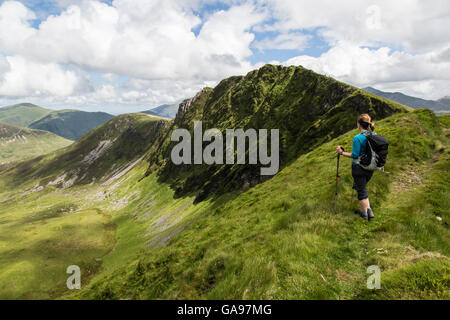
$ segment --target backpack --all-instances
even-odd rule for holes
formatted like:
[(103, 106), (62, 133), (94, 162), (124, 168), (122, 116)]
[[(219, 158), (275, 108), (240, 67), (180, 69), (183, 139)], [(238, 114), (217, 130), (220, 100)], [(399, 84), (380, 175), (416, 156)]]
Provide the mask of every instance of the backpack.
[(369, 171), (380, 170), (384, 171), (384, 165), (385, 165), (388, 152), (388, 141), (384, 136), (374, 133), (370, 135), (365, 135), (367, 139), (367, 145), (365, 154), (358, 158), (358, 164), (364, 169)]

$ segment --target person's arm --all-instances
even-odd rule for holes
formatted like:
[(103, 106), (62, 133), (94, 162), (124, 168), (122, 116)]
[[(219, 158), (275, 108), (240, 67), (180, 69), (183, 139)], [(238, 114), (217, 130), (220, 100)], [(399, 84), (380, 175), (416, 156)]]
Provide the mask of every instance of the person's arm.
[(346, 152), (344, 152), (344, 149), (340, 146), (339, 145), (336, 149), (338, 153), (346, 157), (352, 158), (353, 159), (357, 159), (360, 152), (361, 144), (360, 146), (359, 140), (355, 137), (353, 140), (352, 153)]
[(343, 156), (347, 157), (351, 157), (352, 154), (348, 152), (344, 152), (341, 146), (338, 146), (336, 149), (338, 153), (342, 155)]

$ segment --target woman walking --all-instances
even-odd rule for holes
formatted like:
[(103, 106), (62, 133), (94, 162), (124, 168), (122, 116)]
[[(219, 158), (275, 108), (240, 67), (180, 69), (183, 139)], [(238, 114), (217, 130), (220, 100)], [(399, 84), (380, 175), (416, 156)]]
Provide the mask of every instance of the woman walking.
[(355, 136), (353, 139), (352, 153), (344, 152), (341, 146), (337, 146), (336, 150), (339, 154), (353, 159), (352, 164), (352, 174), (354, 181), (353, 189), (356, 189), (360, 206), (360, 210), (359, 214), (363, 219), (367, 221), (375, 217), (371, 208), (368, 196), (367, 185), (373, 174), (373, 171), (365, 170), (357, 163), (357, 159), (365, 154), (367, 145), (367, 135), (371, 135), (375, 128), (374, 122), (368, 114), (363, 114), (358, 117), (357, 126), (361, 133)]

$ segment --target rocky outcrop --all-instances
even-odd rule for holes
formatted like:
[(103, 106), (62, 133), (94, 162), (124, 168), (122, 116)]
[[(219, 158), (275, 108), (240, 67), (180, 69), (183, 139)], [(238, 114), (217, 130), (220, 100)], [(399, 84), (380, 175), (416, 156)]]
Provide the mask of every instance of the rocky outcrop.
[(179, 107), (175, 118), (175, 122), (179, 123), (183, 118), (186, 113), (192, 104), (204, 93), (206, 93), (207, 89), (208, 88), (204, 88), (198, 92), (193, 98), (186, 99), (182, 101), (179, 105)]

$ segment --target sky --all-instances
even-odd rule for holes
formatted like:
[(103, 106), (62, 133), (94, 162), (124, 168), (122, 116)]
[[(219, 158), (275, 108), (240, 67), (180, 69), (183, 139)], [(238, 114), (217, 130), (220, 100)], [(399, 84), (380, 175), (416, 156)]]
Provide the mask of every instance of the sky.
[(23, 102), (29, 102), (53, 109), (72, 108), (89, 111), (104, 111), (115, 114), (145, 110), (164, 104), (171, 104), (192, 96), (205, 86), (213, 87), (221, 80), (232, 75), (243, 75), (268, 63), (284, 65), (299, 65), (361, 88), (371, 86), (384, 91), (397, 91), (427, 99), (437, 99), (450, 94), (450, 0), (341, 0), (258, 0), (209, 0), (44, 0), (0, 1), (0, 106)]

